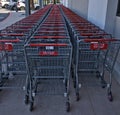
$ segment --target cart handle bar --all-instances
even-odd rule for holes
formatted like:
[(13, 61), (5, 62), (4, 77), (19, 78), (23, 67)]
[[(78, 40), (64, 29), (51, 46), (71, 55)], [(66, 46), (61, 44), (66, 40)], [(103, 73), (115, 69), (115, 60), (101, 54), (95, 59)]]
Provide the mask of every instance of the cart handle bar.
[(15, 33), (7, 33), (5, 34), (0, 34), (0, 36), (5, 36), (3, 35), (8, 36), (24, 36), (24, 34), (20, 33), (19, 34)]
[(17, 39), (12, 40), (8, 39), (4, 39), (0, 40), (0, 44), (2, 42), (5, 42), (16, 43), (21, 41), (17, 38)]
[(66, 38), (66, 36), (35, 36), (33, 37), (37, 39), (44, 38), (42, 39), (47, 39), (51, 38), (55, 39), (59, 38), (58, 39)]
[(55, 44), (51, 43), (53, 44), (49, 43), (40, 43), (36, 44), (33, 43), (29, 44), (28, 45), (28, 46), (35, 47), (39, 47), (43, 46), (41, 47), (48, 46), (57, 46), (55, 47), (64, 46), (68, 46), (68, 44), (60, 43), (62, 44), (58, 43), (60, 44), (56, 43), (57, 44), (53, 43)]
[(104, 35), (110, 35), (106, 33), (80, 33), (81, 36), (88, 36), (101, 35), (101, 36)]
[(105, 38), (101, 39), (103, 38), (99, 39), (101, 38), (95, 38), (97, 39), (94, 38), (92, 39), (84, 39), (84, 42), (109, 42), (116, 41), (120, 41), (116, 39), (109, 39)]

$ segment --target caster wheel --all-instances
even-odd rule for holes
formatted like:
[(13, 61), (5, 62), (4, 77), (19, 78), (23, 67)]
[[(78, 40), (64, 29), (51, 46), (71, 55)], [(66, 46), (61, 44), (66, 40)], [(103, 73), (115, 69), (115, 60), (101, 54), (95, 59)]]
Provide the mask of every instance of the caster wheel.
[(79, 93), (76, 93), (76, 101), (79, 101), (80, 99)]
[[(0, 87), (4, 86), (3, 85), (2, 81), (1, 83), (0, 81)], [(1, 92), (3, 90), (1, 89), (0, 89)]]
[(74, 73), (72, 69), (71, 70), (71, 77), (74, 78)]
[(72, 80), (74, 77), (73, 73), (72, 72), (71, 74)]
[(106, 84), (102, 84), (102, 88), (105, 88), (106, 86)]
[(68, 102), (66, 102), (66, 111), (69, 112), (70, 110), (70, 103)]
[[(0, 87), (2, 87), (2, 83), (0, 83)], [(0, 89), (0, 93), (2, 90), (3, 89)]]
[(102, 86), (103, 90), (106, 86)]
[(25, 101), (24, 99), (25, 104), (28, 104), (29, 102), (29, 96), (27, 95), (25, 95)]
[(8, 76), (9, 76), (9, 73), (5, 74)]
[(30, 102), (30, 111), (33, 111), (33, 102)]
[(103, 80), (102, 79), (101, 84), (102, 88), (105, 88), (107, 85), (107, 83)]
[(73, 86), (74, 84), (74, 88), (76, 88), (76, 85), (74, 81)]
[(17, 75), (17, 73), (12, 73), (13, 75)]
[(4, 75), (4, 72), (2, 72), (1, 75)]
[(8, 80), (9, 79), (6, 75), (4, 78), (3, 76), (3, 80)]
[(100, 78), (100, 72), (98, 71), (96, 71), (96, 77), (99, 78)]
[(90, 71), (91, 74), (95, 73), (93, 72), (95, 71)]
[(111, 103), (113, 100), (112, 92), (111, 92), (109, 93), (108, 94), (108, 98)]

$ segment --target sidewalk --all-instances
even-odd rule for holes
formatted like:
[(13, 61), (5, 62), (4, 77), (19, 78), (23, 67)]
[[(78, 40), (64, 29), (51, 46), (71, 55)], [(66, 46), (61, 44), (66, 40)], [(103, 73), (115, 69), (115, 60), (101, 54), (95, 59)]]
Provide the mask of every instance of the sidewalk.
[(11, 26), (9, 25), (13, 24), (18, 21), (24, 18), (25, 16), (25, 12), (19, 12), (11, 11), (8, 13), (10, 13), (8, 17), (4, 20), (0, 22), (0, 30), (1, 30), (7, 27), (7, 26)]
[[(0, 21), (0, 30), (4, 29), (9, 26), (22, 19), (25, 18), (26, 14), (25, 16), (25, 11), (21, 11), (15, 12), (17, 11), (12, 11), (5, 9), (0, 9), (0, 13), (9, 13), (9, 16), (5, 19), (2, 21)], [(35, 11), (31, 11), (31, 13), (33, 13), (37, 11), (36, 9)]]
[(9, 12), (7, 13), (0, 13), (0, 22), (1, 22), (9, 16)]

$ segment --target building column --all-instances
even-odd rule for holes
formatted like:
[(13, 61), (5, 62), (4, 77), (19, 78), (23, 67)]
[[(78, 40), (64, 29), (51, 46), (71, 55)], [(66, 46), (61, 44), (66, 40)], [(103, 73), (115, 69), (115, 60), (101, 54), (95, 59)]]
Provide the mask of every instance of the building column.
[(26, 0), (25, 4), (26, 8), (25, 7), (26, 16), (29, 16), (31, 14), (30, 7), (30, 0)]
[(43, 8), (43, 0), (39, 0), (39, 4), (40, 8)]

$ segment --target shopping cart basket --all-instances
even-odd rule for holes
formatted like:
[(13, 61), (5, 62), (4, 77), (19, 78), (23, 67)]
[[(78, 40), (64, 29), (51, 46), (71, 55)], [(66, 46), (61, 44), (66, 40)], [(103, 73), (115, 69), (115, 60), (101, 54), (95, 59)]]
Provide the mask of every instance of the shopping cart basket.
[[(61, 93), (65, 95), (66, 97), (66, 110), (68, 111), (70, 110), (69, 93), (69, 87), (70, 73), (71, 59), (72, 51), (72, 47), (70, 41), (70, 40), (61, 39), (53, 40), (48, 40), (46, 43), (46, 39), (36, 39), (32, 41), (29, 43), (25, 45), (25, 51), (26, 63), (28, 78), (27, 76), (26, 89), (25, 103), (29, 103), (27, 102), (30, 101), (30, 109), (32, 112), (33, 108), (34, 98), (35, 94), (40, 94), (38, 93), (47, 94), (57, 94)], [(42, 82), (43, 82), (44, 87), (38, 87), (39, 84), (41, 86)], [(63, 90), (60, 89), (63, 88)], [(60, 82), (63, 81), (65, 82)], [(59, 86), (61, 87), (58, 87)], [(45, 88), (46, 87), (48, 88)], [(47, 93), (48, 92), (50, 93)]]
[[(108, 95), (108, 99), (111, 101), (113, 100), (112, 91), (111, 92), (112, 82), (112, 74), (113, 70), (117, 57), (120, 47), (120, 41), (116, 39), (92, 39), (88, 38), (90, 39), (82, 39), (77, 42), (77, 46), (78, 50), (76, 52), (76, 57), (74, 73), (74, 83), (76, 90), (76, 96), (78, 101), (79, 99), (79, 89), (81, 86), (80, 81), (81, 83), (81, 78), (84, 77), (81, 73), (90, 72), (96, 73), (91, 75), (92, 79), (93, 79), (93, 75), (94, 75), (100, 78), (101, 82), (100, 83), (102, 87), (106, 87), (106, 85), (108, 89), (107, 91)], [(109, 76), (109, 81), (106, 82), (105, 78), (105, 74), (104, 74), (106, 70), (108, 71), (110, 75)], [(84, 84), (86, 82), (83, 82), (83, 86)], [(92, 85), (95, 86), (97, 85)], [(89, 74), (88, 76), (90, 76)], [(93, 84), (95, 84), (94, 82)], [(90, 80), (90, 77), (89, 78)], [(89, 80), (88, 81), (89, 83)]]
[[(5, 39), (0, 39), (0, 54), (1, 58), (0, 59), (1, 61), (0, 65), (1, 63), (1, 68), (0, 68), (1, 73), (0, 78), (0, 89), (13, 88), (23, 88), (23, 84), (24, 82), (22, 81), (25, 81), (25, 76), (24, 78), (18, 75), (15, 75), (16, 72), (24, 72), (26, 70), (25, 65), (24, 55), (22, 54), (24, 54), (23, 50), (23, 46), (22, 44), (22, 48), (20, 42), (22, 42), (18, 39), (11, 39), (3, 38)], [(14, 72), (14, 77), (13, 75)]]

